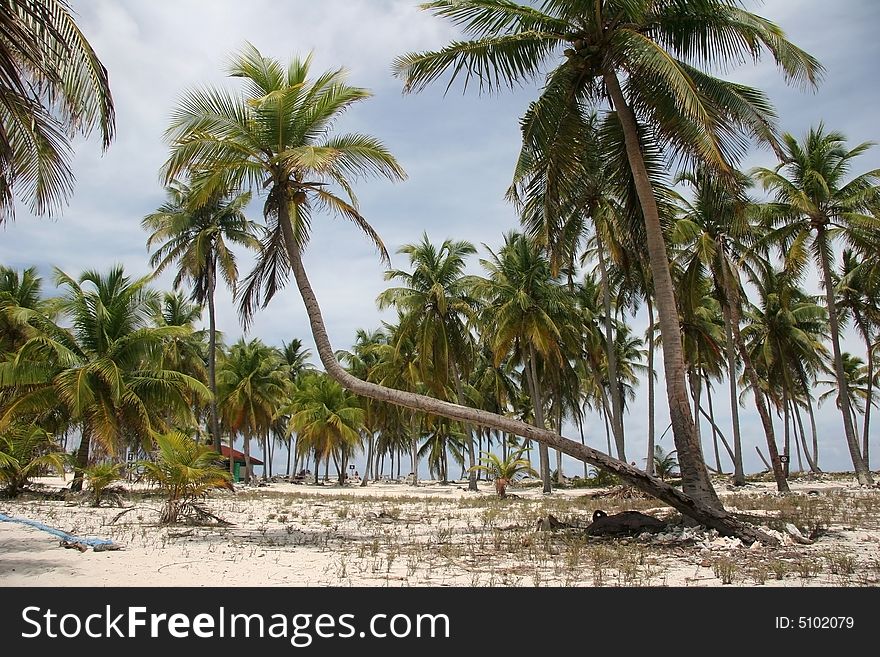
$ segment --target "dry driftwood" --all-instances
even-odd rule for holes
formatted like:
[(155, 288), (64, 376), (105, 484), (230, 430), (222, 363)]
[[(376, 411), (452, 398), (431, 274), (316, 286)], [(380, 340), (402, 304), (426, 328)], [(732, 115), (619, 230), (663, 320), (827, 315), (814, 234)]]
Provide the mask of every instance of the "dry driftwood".
[(604, 511), (598, 510), (593, 514), (593, 521), (584, 531), (589, 535), (619, 536), (624, 535), (636, 535), (646, 532), (656, 533), (666, 528), (667, 523), (654, 517), (635, 511), (626, 511), (608, 516)]

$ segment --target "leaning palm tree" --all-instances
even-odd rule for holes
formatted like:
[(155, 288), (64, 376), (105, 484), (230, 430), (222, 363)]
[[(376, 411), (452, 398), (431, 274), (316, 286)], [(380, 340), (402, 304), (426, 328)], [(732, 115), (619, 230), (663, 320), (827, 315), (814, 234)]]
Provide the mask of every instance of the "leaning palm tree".
[[(467, 241), (446, 240), (438, 247), (431, 243), (425, 232), (420, 243), (403, 245), (397, 252), (409, 256), (412, 272), (391, 269), (385, 273), (385, 279), (399, 282), (400, 286), (384, 290), (377, 299), (378, 308), (395, 307), (400, 314), (398, 340), (414, 340), (419, 352), (420, 378), (434, 395), (441, 397), (449, 387), (454, 390), (459, 404), (466, 403), (462, 381), (468, 377), (474, 349), (470, 327), (475, 321), (479, 304), (472, 292), (474, 277), (465, 275), (466, 257), (476, 253), (475, 247)], [(472, 437), (468, 442), (469, 474), (469, 490), (476, 491), (477, 487), (473, 441)], [(470, 428), (465, 427), (465, 434), (472, 435)]]
[[(720, 172), (728, 174), (734, 161), (746, 151), (751, 137), (775, 144), (775, 114), (767, 97), (760, 91), (712, 77), (700, 67), (758, 59), (767, 49), (791, 81), (814, 83), (821, 69), (817, 61), (790, 43), (776, 25), (743, 9), (739, 0), (683, 0), (675, 2), (644, 0), (567, 1), (542, 0), (537, 7), (504, 0), (435, 0), (422, 7), (460, 26), (470, 40), (454, 42), (437, 51), (406, 54), (395, 61), (394, 68), (405, 84), (405, 91), (419, 91), (451, 70), (452, 79), (463, 78), (465, 86), (473, 80), (488, 93), (536, 79), (550, 68), (541, 96), (526, 115), (524, 130), (541, 130), (549, 118), (575, 113), (582, 104), (609, 102), (623, 131), (627, 157), (644, 221), (647, 247), (664, 350), (668, 404), (686, 492), (712, 506), (721, 507), (706, 470), (688, 401), (675, 297), (657, 199), (644, 157), (645, 143), (651, 141), (672, 154), (688, 160), (703, 162)], [(578, 143), (576, 134), (571, 141), (573, 152)]]
[[(241, 295), (240, 309), (247, 323), (261, 304), (266, 305), (292, 272), (308, 315), (318, 354), (328, 374), (347, 388), (369, 398), (470, 423), (496, 428), (552, 445), (581, 460), (606, 469), (712, 527), (753, 540), (773, 541), (715, 506), (645, 476), (642, 471), (559, 435), (503, 416), (364, 381), (348, 373), (337, 361), (317, 301), (302, 261), (314, 210), (327, 209), (352, 221), (372, 239), (383, 257), (388, 257), (380, 239), (359, 212), (351, 185), (352, 177), (371, 174), (398, 180), (405, 175), (393, 156), (376, 139), (363, 135), (330, 136), (334, 120), (352, 105), (368, 97), (368, 91), (347, 85), (343, 71), (331, 71), (314, 80), (309, 78), (309, 60), (294, 59), (286, 69), (249, 46), (233, 62), (230, 73), (245, 80), (243, 95), (220, 90), (193, 91), (184, 97), (175, 112), (167, 136), (171, 144), (171, 154), (163, 169), (168, 182), (188, 171), (204, 194), (231, 187), (265, 188), (268, 192), (264, 211), (269, 227), (258, 264)], [(337, 184), (349, 200), (331, 191)]]
[(151, 232), (146, 248), (157, 247), (150, 259), (150, 264), (158, 273), (175, 264), (177, 269), (173, 284), (176, 289), (185, 281), (192, 286), (191, 298), (199, 304), (207, 305), (209, 322), (208, 347), (208, 383), (213, 397), (210, 403), (210, 431), (215, 447), (219, 452), (221, 442), (217, 409), (216, 352), (217, 332), (216, 328), (215, 297), (218, 272), (234, 293), (238, 277), (236, 258), (229, 246), (235, 245), (256, 249), (260, 245), (256, 236), (258, 227), (244, 216), (244, 210), (251, 198), (250, 194), (232, 194), (218, 193), (199, 201), (190, 186), (176, 181), (167, 188), (168, 199), (157, 211), (143, 218), (142, 226)]
[(105, 149), (113, 138), (115, 114), (106, 70), (74, 21), (69, 5), (63, 0), (0, 0), (0, 224), (13, 217), (15, 200), (23, 201), (35, 215), (51, 214), (67, 201), (72, 192), (74, 177), (70, 164), (72, 138), (78, 135), (86, 136), (98, 126)]
[(870, 258), (876, 256), (876, 241), (869, 238), (880, 230), (880, 218), (870, 213), (880, 200), (880, 169), (875, 169), (846, 180), (854, 160), (872, 145), (868, 141), (848, 150), (844, 135), (836, 131), (826, 132), (824, 124), (809, 131), (801, 143), (791, 134), (784, 135), (784, 148), (779, 165), (773, 169), (757, 168), (753, 172), (765, 189), (775, 193), (775, 200), (765, 208), (768, 220), (775, 228), (765, 237), (768, 244), (778, 244), (786, 260), (786, 267), (801, 272), (811, 257), (817, 263), (823, 281), (838, 389), (838, 405), (843, 418), (844, 435), (858, 481), (863, 485), (872, 483), (873, 479), (860, 450), (852, 418), (840, 342), (839, 314), (836, 302), (832, 259), (835, 240), (841, 239)]

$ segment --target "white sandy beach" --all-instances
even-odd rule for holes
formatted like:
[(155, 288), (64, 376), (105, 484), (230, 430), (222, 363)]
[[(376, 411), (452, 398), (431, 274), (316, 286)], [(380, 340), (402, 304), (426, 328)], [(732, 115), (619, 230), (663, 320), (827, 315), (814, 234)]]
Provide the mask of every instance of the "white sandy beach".
[[(584, 538), (575, 531), (550, 534), (536, 531), (535, 520), (549, 513), (576, 524), (588, 524), (592, 510), (635, 508), (661, 517), (672, 512), (649, 499), (593, 499), (593, 489), (565, 489), (544, 497), (537, 488), (514, 488), (517, 498), (498, 502), (489, 484), (482, 483), (480, 493), (468, 493), (462, 484), (425, 483), (416, 488), (400, 483), (371, 483), (367, 488), (272, 483), (210, 498), (205, 505), (232, 524), (225, 527), (157, 526), (161, 500), (151, 497), (125, 502), (136, 507), (112, 523), (123, 508), (94, 508), (70, 501), (28, 498), (0, 501), (0, 514), (34, 520), (77, 536), (110, 539), (123, 548), (115, 552), (63, 548), (58, 538), (37, 528), (0, 521), (0, 586), (11, 586), (527, 586), (719, 586), (728, 574), (734, 586), (876, 586), (880, 578), (880, 530), (874, 510), (880, 506), (880, 489), (860, 489), (850, 478), (792, 481), (793, 494), (781, 498), (769, 483), (751, 484), (739, 492), (719, 484), (728, 508), (773, 517), (781, 512), (773, 506), (797, 509), (798, 517), (827, 527), (814, 543), (801, 546), (782, 533), (785, 545), (777, 548), (751, 546), (698, 529), (681, 527), (662, 535), (620, 539)], [(46, 487), (61, 487), (62, 479), (45, 479)]]

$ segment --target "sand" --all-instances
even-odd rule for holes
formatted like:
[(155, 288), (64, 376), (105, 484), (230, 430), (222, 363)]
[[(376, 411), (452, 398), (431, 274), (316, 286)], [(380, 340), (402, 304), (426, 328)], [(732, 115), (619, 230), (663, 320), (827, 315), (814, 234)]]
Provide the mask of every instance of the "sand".
[[(850, 477), (824, 477), (792, 481), (793, 494), (780, 497), (767, 482), (736, 490), (720, 481), (717, 486), (729, 509), (749, 512), (779, 529), (790, 519), (806, 535), (817, 529), (815, 541), (803, 546), (781, 531), (784, 545), (774, 548), (747, 545), (698, 528), (679, 526), (663, 534), (621, 539), (586, 537), (576, 530), (551, 533), (536, 531), (535, 521), (550, 512), (565, 522), (588, 525), (593, 510), (638, 509), (659, 517), (676, 516), (671, 510), (645, 498), (594, 497), (595, 489), (564, 489), (544, 497), (538, 488), (511, 488), (517, 498), (499, 501), (491, 484), (482, 483), (478, 493), (468, 492), (463, 483), (425, 483), (416, 488), (398, 482), (376, 482), (365, 488), (274, 483), (211, 496), (204, 504), (232, 525), (222, 527), (157, 525), (162, 500), (142, 489), (131, 491), (123, 509), (112, 507), (93, 508), (78, 500), (53, 499), (27, 494), (16, 500), (0, 500), (0, 513), (34, 520), (75, 535), (109, 539), (124, 549), (113, 552), (62, 548), (58, 538), (33, 527), (0, 521), (0, 586), (199, 586), (637, 586), (876, 586), (880, 580), (880, 490), (859, 488)], [(63, 480), (41, 479), (42, 491), (61, 490)], [(134, 508), (114, 522), (121, 511)]]

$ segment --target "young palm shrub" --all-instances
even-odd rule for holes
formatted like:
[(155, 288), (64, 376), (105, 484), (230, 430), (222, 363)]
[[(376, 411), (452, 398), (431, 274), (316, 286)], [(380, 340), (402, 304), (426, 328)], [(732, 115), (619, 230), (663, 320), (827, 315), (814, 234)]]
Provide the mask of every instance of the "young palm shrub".
[(198, 500), (204, 498), (208, 491), (215, 489), (233, 489), (230, 475), (222, 466), (221, 456), (210, 448), (199, 444), (178, 430), (163, 434), (157, 434), (154, 439), (159, 449), (153, 461), (147, 460), (139, 462), (145, 473), (145, 477), (157, 485), (160, 490), (168, 496), (159, 523), (170, 524), (178, 522), (182, 516), (193, 516), (197, 522), (219, 519), (198, 504)]
[(507, 486), (527, 474), (537, 477), (538, 473), (531, 467), (529, 461), (523, 457), (524, 449), (510, 453), (505, 460), (493, 453), (482, 452), (481, 463), (472, 467), (474, 471), (481, 470), (487, 472), (494, 480), (497, 495), (502, 499), (506, 497)]
[(15, 497), (29, 484), (31, 479), (53, 470), (63, 475), (64, 469), (65, 455), (60, 452), (46, 431), (36, 426), (12, 424), (0, 436), (0, 484), (4, 496)]
[(91, 496), (93, 507), (99, 507), (103, 501), (108, 501), (122, 507), (122, 488), (111, 486), (122, 477), (123, 463), (105, 462), (93, 465), (85, 469), (84, 473), (87, 484), (87, 489)]
[(676, 451), (665, 452), (661, 446), (656, 445), (654, 452), (654, 471), (664, 482), (667, 477), (679, 476), (675, 471), (678, 466), (678, 462), (675, 455)]

